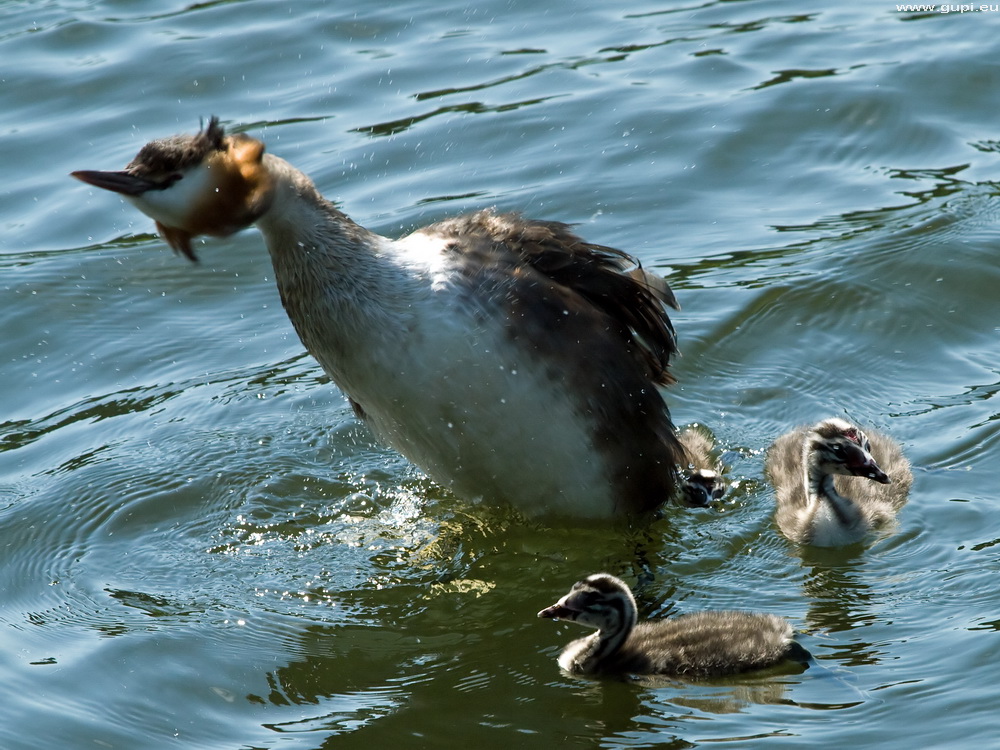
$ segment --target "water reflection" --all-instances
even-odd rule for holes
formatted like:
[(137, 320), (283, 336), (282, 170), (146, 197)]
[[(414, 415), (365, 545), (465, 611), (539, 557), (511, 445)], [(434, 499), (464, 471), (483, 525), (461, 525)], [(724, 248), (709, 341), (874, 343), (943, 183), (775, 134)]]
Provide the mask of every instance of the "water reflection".
[[(878, 621), (882, 594), (872, 589), (863, 576), (865, 568), (865, 545), (860, 543), (845, 548), (825, 549), (810, 547), (803, 548), (803, 563), (808, 569), (802, 585), (803, 593), (808, 602), (806, 621), (809, 630), (819, 631), (816, 635), (819, 645), (839, 663), (847, 667), (876, 664), (881, 660), (883, 646), (870, 643), (860, 638), (864, 633), (864, 628)], [(824, 644), (825, 634), (833, 634), (850, 630), (853, 636), (848, 642), (841, 639)]]
[(0, 425), (0, 450), (16, 450), (57, 431), (84, 421), (99, 421), (137, 412), (152, 410), (182, 391), (175, 386), (157, 386), (153, 387), (137, 387), (100, 397), (93, 397), (37, 418), (5, 422)]
[(389, 136), (404, 132), (420, 122), (443, 115), (455, 113), (477, 114), (505, 112), (543, 103), (557, 97), (552, 96), (526, 99), (498, 105), (487, 105), (480, 102), (471, 102), (440, 107), (428, 112), (373, 125), (356, 128), (352, 131), (373, 136)]
[[(686, 748), (721, 740), (733, 746), (888, 746), (916, 733), (929, 744), (994, 738), (997, 689), (990, 680), (1000, 607), (993, 583), (1000, 537), (992, 502), (997, 434), (997, 227), (995, 34), (984, 15), (906, 15), (876, 5), (793, 15), (769, 0), (655, 5), (489, 3), (462, 11), (435, 3), (257, 4), (224, 0), (110, 18), (104, 5), (3, 3), (0, 39), (13, 80), (4, 110), (9, 191), (5, 199), (4, 411), (0, 415), (0, 546), (4, 551), (0, 632), (6, 714), (0, 745), (7, 747), (346, 747), (354, 745)], [(358, 213), (396, 229), (487, 202), (570, 221), (592, 221), (596, 235), (642, 253), (644, 264), (671, 271), (683, 303), (683, 383), (669, 395), (678, 416), (713, 411), (723, 441), (748, 447), (733, 471), (741, 485), (720, 510), (667, 516), (641, 531), (586, 525), (558, 529), (457, 502), (369, 437), (286, 329), (259, 237), (220, 240), (198, 269), (162, 263), (163, 247), (124, 207), (96, 201), (65, 184), (82, 146), (113, 164), (169, 121), (189, 123), (213, 111), (268, 134), (270, 151), (315, 169)], [(644, 617), (732, 605), (778, 611), (809, 631), (803, 640), (818, 661), (802, 674), (742, 678), (729, 684), (582, 683), (560, 676), (554, 655), (576, 633), (540, 627), (534, 614), (580, 575), (603, 569), (634, 582)], [(832, 554), (791, 553), (772, 527), (757, 451), (791, 425), (845, 405), (863, 421), (892, 428), (939, 491), (912, 497), (898, 535), (882, 545)]]

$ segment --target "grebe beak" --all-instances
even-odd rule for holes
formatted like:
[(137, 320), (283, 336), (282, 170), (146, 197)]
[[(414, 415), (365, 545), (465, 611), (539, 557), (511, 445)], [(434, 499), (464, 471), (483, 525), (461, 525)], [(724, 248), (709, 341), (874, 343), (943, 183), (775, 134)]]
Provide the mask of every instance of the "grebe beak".
[(560, 618), (567, 619), (571, 618), (574, 613), (573, 611), (557, 603), (538, 612), (537, 616), (540, 618), (549, 618), (553, 619)]
[(71, 172), (71, 175), (83, 182), (102, 189), (129, 196), (138, 196), (150, 190), (161, 189), (161, 185), (150, 180), (136, 176), (126, 171), (105, 171), (82, 170)]
[(860, 476), (869, 478), (881, 484), (889, 484), (891, 481), (889, 477), (877, 464), (873, 458), (867, 460), (856, 466), (851, 466), (850, 469), (855, 476)]

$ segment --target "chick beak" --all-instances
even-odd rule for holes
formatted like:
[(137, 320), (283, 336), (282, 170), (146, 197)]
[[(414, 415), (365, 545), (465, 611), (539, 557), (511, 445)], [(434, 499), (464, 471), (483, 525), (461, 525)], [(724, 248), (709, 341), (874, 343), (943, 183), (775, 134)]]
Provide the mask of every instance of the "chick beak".
[(106, 171), (81, 170), (71, 172), (71, 176), (93, 186), (128, 196), (139, 196), (148, 191), (159, 187), (157, 183), (141, 177), (136, 176), (126, 171)]
[(891, 481), (889, 477), (878, 465), (873, 458), (869, 458), (856, 466), (851, 466), (851, 472), (856, 476), (860, 476), (868, 478), (882, 484), (889, 484)]
[(876, 465), (874, 465), (865, 476), (866, 476), (881, 484), (887, 484), (891, 483), (890, 477), (880, 468)]
[(560, 619), (575, 619), (578, 613), (576, 609), (567, 605), (570, 594), (562, 598), (556, 603), (538, 612), (537, 615), (539, 618)]

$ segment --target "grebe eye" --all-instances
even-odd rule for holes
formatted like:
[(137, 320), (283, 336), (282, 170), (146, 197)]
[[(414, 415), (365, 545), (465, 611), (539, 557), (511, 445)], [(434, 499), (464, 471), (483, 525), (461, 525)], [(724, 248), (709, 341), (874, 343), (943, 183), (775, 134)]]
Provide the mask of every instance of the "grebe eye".
[(174, 184), (182, 179), (183, 175), (180, 173), (172, 173), (160, 181), (153, 184), (153, 186), (149, 189), (156, 190), (165, 190), (169, 188)]

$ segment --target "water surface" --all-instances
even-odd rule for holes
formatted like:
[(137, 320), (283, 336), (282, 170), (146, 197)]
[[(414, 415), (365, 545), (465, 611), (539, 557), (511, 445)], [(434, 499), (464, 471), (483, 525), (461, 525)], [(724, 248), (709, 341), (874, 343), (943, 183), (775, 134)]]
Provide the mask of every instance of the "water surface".
[[(0, 747), (311, 748), (362, 746), (601, 747), (968, 747), (996, 741), (1000, 521), (995, 511), (998, 319), (999, 13), (906, 13), (879, 2), (810, 10), (791, 2), (626, 3), (485, 1), (473, 9), (428, 2), (53, 2), (0, 5), (1, 228), (0, 565)], [(575, 223), (588, 239), (628, 250), (669, 278), (684, 308), (675, 317), (683, 351), (668, 398), (678, 424), (706, 423), (728, 451), (734, 486), (722, 509), (671, 513), (645, 529), (536, 521), (458, 501), (369, 436), (298, 341), (279, 304), (266, 252), (256, 231), (198, 244), (199, 266), (174, 257), (134, 208), (66, 177), (72, 169), (122, 167), (147, 140), (195, 128), (213, 113), (303, 169), (357, 221), (389, 236), (482, 205)], [(727, 606), (768, 610), (791, 618), (817, 663), (805, 673), (747, 676), (710, 683), (591, 683), (559, 674), (554, 656), (579, 631), (534, 617), (581, 575), (603, 569), (630, 580), (646, 617)], [(899, 438), (915, 467), (914, 491), (894, 533), (847, 551), (801, 552), (775, 533), (762, 451), (782, 430), (828, 415), (845, 415)]]

